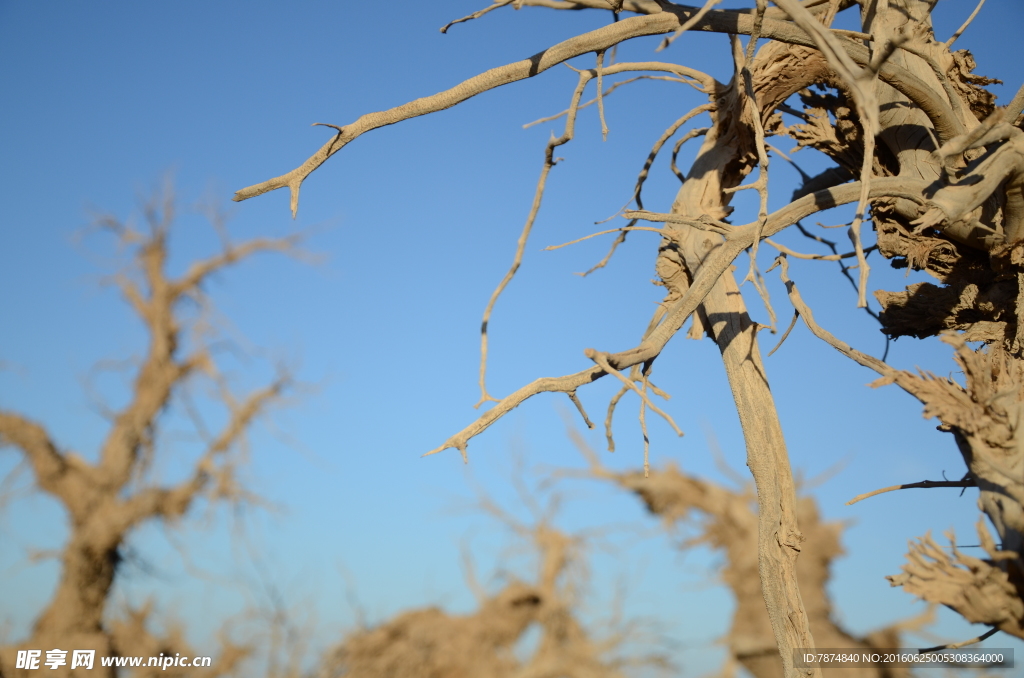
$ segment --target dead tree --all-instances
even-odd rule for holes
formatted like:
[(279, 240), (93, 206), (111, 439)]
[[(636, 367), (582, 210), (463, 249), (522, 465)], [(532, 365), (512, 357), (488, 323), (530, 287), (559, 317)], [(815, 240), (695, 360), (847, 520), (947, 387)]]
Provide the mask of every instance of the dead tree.
[[(218, 371), (218, 359), (211, 345), (207, 288), (212, 277), (259, 252), (292, 252), (296, 238), (258, 238), (234, 244), (216, 216), (214, 225), (222, 237), (223, 249), (211, 257), (193, 262), (182, 275), (173, 278), (167, 266), (175, 209), (173, 192), (168, 188), (145, 205), (143, 227), (108, 216), (99, 220), (98, 227), (113, 237), (118, 247), (130, 253), (129, 265), (112, 280), (145, 329), (148, 342), (135, 369), (127, 405), (108, 413), (109, 429), (101, 446), (89, 459), (50, 434), (45, 424), (8, 410), (0, 410), (0, 443), (22, 454), (38, 489), (58, 501), (67, 513), (70, 535), (61, 552), (60, 577), (49, 603), (36, 619), (29, 638), (17, 646), (0, 648), (0, 677), (35, 676), (52, 648), (67, 651), (65, 662), (47, 675), (114, 676), (115, 669), (100, 667), (100, 657), (193, 653), (178, 633), (159, 639), (146, 630), (149, 608), (130, 610), (123, 619), (111, 618), (110, 599), (127, 541), (138, 526), (153, 521), (176, 522), (201, 501), (241, 502), (247, 498), (235, 475), (248, 430), (289, 388), (291, 379), (284, 369), (266, 386), (241, 395), (234, 393), (227, 377)], [(203, 445), (187, 477), (175, 484), (161, 484), (152, 472), (154, 462), (169, 453), (160, 432), (169, 408), (205, 379), (222, 408), (223, 427), (212, 431), (196, 410), (192, 419)], [(36, 671), (16, 669), (17, 650), (44, 650)], [(95, 650), (94, 668), (71, 670), (72, 649)], [(241, 647), (226, 647), (221, 660), (231, 664), (242, 657)]]
[[(655, 655), (633, 658), (613, 657), (628, 632), (616, 633), (603, 640), (595, 640), (580, 621), (575, 610), (578, 602), (571, 570), (581, 559), (579, 540), (552, 527), (546, 519), (531, 527), (518, 522), (489, 500), (481, 500), (481, 508), (513, 530), (520, 539), (528, 541), (537, 555), (537, 571), (532, 583), (514, 579), (495, 594), (487, 594), (477, 582), (470, 559), (466, 557), (467, 579), (478, 601), (478, 609), (469, 615), (455, 616), (435, 607), (404, 612), (388, 622), (352, 633), (327, 655), (318, 674), (324, 678), (623, 678), (622, 667), (631, 664), (666, 666), (664, 659)], [(512, 653), (515, 645), (533, 625), (540, 626), (540, 641), (533, 655), (522, 661)]]
[[(690, 8), (663, 0), (501, 0), (455, 24), (506, 6), (613, 11), (616, 21), (553, 46), (529, 58), (485, 71), (449, 89), (342, 125), (322, 147), (295, 170), (236, 192), (235, 201), (288, 187), (294, 215), (303, 179), (352, 140), (373, 129), (448, 108), (486, 91), (536, 76), (570, 59), (594, 52), (595, 66), (581, 71), (567, 111), (564, 135), (549, 142), (536, 194), (513, 264), (484, 313), (480, 398), (495, 405), (432, 452), (453, 448), (465, 455), (468, 442), (525, 400), (541, 393), (566, 393), (581, 410), (576, 390), (609, 375), (641, 398), (641, 424), (647, 410), (669, 417), (652, 402), (651, 368), (663, 349), (692, 316), (695, 335), (706, 333), (720, 349), (747, 443), (747, 460), (757, 488), (759, 577), (786, 677), (804, 673), (793, 668), (794, 649), (815, 646), (797, 579), (796, 558), (804, 540), (786, 447), (751, 320), (731, 269), (739, 256), (749, 250), (749, 264), (738, 265), (769, 307), (756, 254), (762, 246), (780, 250), (779, 263), (795, 311), (817, 337), (917, 398), (953, 437), (969, 471), (961, 484), (978, 486), (981, 506), (998, 535), (980, 529), (988, 559), (945, 553), (927, 538), (914, 550), (905, 571), (892, 582), (927, 600), (948, 605), (969, 620), (1024, 638), (1024, 448), (1017, 432), (1024, 364), (1024, 249), (1024, 140), (1020, 122), (1024, 89), (1004, 108), (997, 109), (968, 51), (951, 49), (962, 30), (944, 41), (932, 34), (929, 0), (777, 0), (757, 0), (749, 10), (714, 10), (715, 0)], [(585, 88), (593, 81), (602, 122), (607, 78), (653, 74), (686, 82), (706, 94), (707, 103), (684, 114), (659, 136), (633, 190), (637, 209), (625, 211), (616, 244), (632, 229), (661, 235), (654, 266), (667, 294), (636, 347), (617, 352), (586, 349), (591, 367), (564, 376), (539, 378), (503, 398), (490, 397), (484, 383), (487, 321), (495, 300), (517, 268), (559, 146), (571, 141)], [(967, 383), (898, 370), (847, 345), (816, 324), (788, 274), (786, 257), (857, 261), (858, 306), (867, 307), (869, 275), (868, 254), (875, 250), (895, 265), (929, 272), (941, 283), (881, 294), (883, 329), (891, 336), (945, 334)], [(735, 73), (727, 84), (686, 66), (666, 61), (613, 63), (614, 46), (634, 37), (669, 34), (665, 46), (689, 29), (727, 34)], [(786, 135), (829, 156), (837, 165), (804, 183), (784, 208), (768, 213), (767, 180), (770, 135)], [(642, 190), (651, 162), (672, 136), (700, 114), (710, 121), (683, 134), (674, 147), (700, 136), (704, 140), (668, 214), (642, 210)], [(772, 241), (772, 236), (816, 213), (845, 203), (857, 206), (848, 230), (854, 248), (849, 253), (801, 254)], [(730, 204), (734, 193), (753, 188), (761, 198), (758, 213), (741, 219)], [(860, 11), (861, 31), (831, 29), (836, 13)], [(865, 243), (864, 220), (870, 219), (877, 243)]]
[[(611, 482), (637, 496), (649, 513), (660, 518), (670, 528), (692, 526), (696, 534), (679, 545), (685, 549), (703, 545), (723, 553), (726, 560), (720, 576), (737, 602), (726, 638), (730, 653), (729, 663), (742, 666), (755, 678), (781, 678), (784, 674), (758, 582), (756, 496), (747, 482), (734, 490), (684, 472), (673, 464), (657, 469), (617, 472), (605, 467), (577, 430), (569, 428), (574, 443), (587, 459), (589, 467), (583, 476)], [(811, 496), (798, 496), (797, 517), (805, 538), (796, 568), (801, 594), (813, 636), (820, 647), (871, 652), (906, 646), (901, 642), (901, 631), (914, 630), (932, 616), (931, 611), (920, 617), (878, 629), (863, 637), (854, 636), (835, 620), (827, 588), (833, 561), (844, 553), (841, 542), (842, 523), (822, 522), (816, 501)], [(823, 674), (858, 678), (908, 678), (911, 674), (908, 668), (879, 665), (872, 667), (825, 669)]]

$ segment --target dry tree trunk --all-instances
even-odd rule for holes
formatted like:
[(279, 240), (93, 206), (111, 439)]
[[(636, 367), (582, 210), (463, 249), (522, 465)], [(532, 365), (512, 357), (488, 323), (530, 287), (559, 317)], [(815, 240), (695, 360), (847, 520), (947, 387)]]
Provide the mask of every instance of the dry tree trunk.
[[(758, 325), (752, 322), (731, 269), (722, 273), (704, 300), (694, 322), (697, 329), (706, 321), (708, 335), (719, 345), (746, 442), (747, 462), (755, 481), (760, 509), (757, 549), (761, 587), (783, 661), (785, 675), (792, 675), (794, 650), (815, 646), (797, 579), (797, 560), (804, 538), (798, 525), (796, 496), (785, 441), (756, 338)], [(713, 96), (712, 125), (673, 205), (672, 214), (696, 220), (703, 218), (722, 219), (729, 215), (732, 192), (759, 161), (757, 145), (763, 142), (763, 128), (775, 106), (795, 92), (830, 75), (824, 60), (813, 49), (770, 43), (746, 66), (744, 56), (735, 48), (736, 73), (731, 83)], [(679, 223), (666, 226), (676, 232), (662, 243), (656, 268), (669, 292), (666, 304), (682, 297), (711, 252), (725, 243), (723, 236)]]
[[(707, 318), (707, 331), (719, 347), (746, 441), (747, 463), (755, 480), (760, 508), (757, 546), (759, 581), (787, 676), (791, 675), (795, 649), (815, 647), (797, 581), (796, 562), (804, 539), (797, 521), (795, 492), (785, 441), (756, 340), (757, 325), (751, 321), (731, 270), (721, 275), (702, 303), (701, 318)], [(717, 93), (716, 109), (711, 113), (714, 124), (706, 136), (701, 150), (674, 203), (672, 213), (696, 219), (704, 215), (721, 220), (729, 213), (727, 188), (738, 186), (750, 168), (751, 140), (743, 114), (747, 109), (739, 72), (724, 93)], [(682, 225), (672, 225), (680, 233), (663, 244), (660, 255), (681, 264), (692, 282), (708, 254), (723, 243), (723, 237)], [(680, 297), (685, 289), (672, 290), (670, 281), (662, 282)]]

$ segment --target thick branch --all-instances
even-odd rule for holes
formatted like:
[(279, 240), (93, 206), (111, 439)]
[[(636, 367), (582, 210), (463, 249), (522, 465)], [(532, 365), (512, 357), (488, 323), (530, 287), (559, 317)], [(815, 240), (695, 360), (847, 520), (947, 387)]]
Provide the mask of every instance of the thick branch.
[(101, 450), (100, 469), (106, 478), (105, 483), (121, 488), (129, 480), (140, 447), (150, 440), (156, 418), (170, 400), (174, 387), (204, 365), (207, 358), (206, 354), (201, 352), (180, 363), (174, 359), (177, 340), (177, 328), (169, 310), (154, 308), (150, 317), (146, 319), (151, 331), (150, 349), (133, 385), (131, 402), (118, 414)]
[[(521, 0), (520, 6), (546, 8), (561, 10), (577, 10), (594, 9), (607, 11), (616, 3), (612, 0)], [(664, 4), (651, 0), (621, 0), (617, 11), (641, 14), (654, 14), (664, 11)], [(512, 0), (495, 0), (495, 4), (466, 17), (449, 23), (441, 30), (444, 32), (453, 25), (477, 18), (497, 8), (511, 4)], [(830, 0), (802, 0), (801, 4), (813, 14), (820, 13), (828, 9)], [(776, 8), (770, 8), (764, 13), (767, 18), (784, 20), (788, 17), (784, 12)], [(839, 9), (844, 9), (853, 5), (855, 0), (840, 0)], [(752, 9), (745, 12), (752, 14), (756, 11)], [(744, 10), (735, 10), (739, 13), (744, 13)]]
[(78, 493), (70, 491), (74, 480), (68, 478), (71, 473), (79, 473), (84, 470), (85, 465), (74, 455), (68, 456), (61, 452), (43, 426), (19, 415), (7, 412), (0, 412), (0, 445), (6, 444), (19, 448), (31, 465), (38, 485), (41, 489), (63, 499), (73, 514), (80, 507), (83, 497)]
[(221, 254), (194, 262), (180, 279), (171, 283), (172, 296), (176, 298), (200, 287), (209, 276), (258, 252), (290, 252), (301, 238), (298, 234), (285, 238), (258, 238), (227, 247)]

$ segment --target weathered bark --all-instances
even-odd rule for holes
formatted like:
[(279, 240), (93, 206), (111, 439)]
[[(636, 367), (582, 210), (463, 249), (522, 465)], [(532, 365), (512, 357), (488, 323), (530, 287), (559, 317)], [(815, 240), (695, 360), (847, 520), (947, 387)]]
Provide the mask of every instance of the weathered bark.
[[(735, 280), (730, 272), (721, 277), (702, 305), (709, 323), (709, 333), (719, 346), (741, 423), (747, 450), (747, 464), (755, 480), (759, 507), (756, 546), (758, 579), (762, 596), (776, 637), (769, 649), (771, 657), (767, 661), (774, 664), (781, 654), (784, 672), (777, 675), (791, 675), (793, 653), (796, 648), (814, 648), (820, 641), (813, 637), (798, 582), (798, 563), (806, 536), (802, 533), (796, 509), (796, 497), (784, 438), (756, 339), (756, 325), (750, 320)], [(699, 270), (702, 259), (717, 243), (705, 233), (696, 234), (691, 231), (684, 240), (691, 246), (681, 248), (690, 270)]]
[[(877, 42), (900, 37), (908, 42), (890, 58), (893, 63), (931, 86), (946, 102), (966, 133), (936, 149), (929, 134), (930, 120), (905, 96), (883, 81), (876, 84), (880, 105), (881, 142), (891, 160), (876, 163), (877, 172), (935, 183), (927, 193), (930, 209), (923, 217), (911, 202), (896, 198), (876, 206), (873, 214), (881, 253), (897, 265), (926, 270), (943, 284), (916, 283), (902, 292), (875, 292), (883, 307), (883, 330), (891, 336), (911, 335), (921, 338), (955, 331), (948, 339), (966, 376), (965, 388), (931, 376), (900, 373), (865, 359), (854, 358), (882, 374), (885, 382), (895, 382), (925, 404), (925, 416), (935, 416), (952, 435), (980, 492), (978, 504), (998, 533), (998, 545), (979, 524), (979, 537), (990, 558), (986, 560), (942, 552), (928, 536), (912, 547), (904, 573), (889, 580), (926, 600), (947, 605), (973, 622), (986, 624), (1024, 638), (1024, 477), (1024, 446), (1016, 423), (1024, 407), (1024, 344), (1021, 340), (1024, 287), (1020, 286), (1024, 216), (1020, 208), (1020, 188), (1024, 183), (1024, 133), (997, 116), (981, 122), (992, 110), (992, 96), (978, 86), (992, 81), (969, 73), (974, 61), (967, 52), (953, 53), (932, 38), (929, 3), (924, 0), (892, 0), (878, 12), (875, 3), (865, 3), (862, 20)], [(820, 148), (841, 162), (844, 148)], [(984, 341), (982, 348), (970, 350), (965, 341)]]
[[(784, 438), (756, 338), (757, 326), (751, 321), (731, 270), (723, 273), (702, 303), (702, 315), (709, 323), (708, 332), (719, 346), (746, 442), (748, 466), (755, 480), (760, 508), (757, 547), (759, 580), (786, 675), (818, 675), (818, 670), (793, 668), (794, 650), (815, 646), (798, 584), (796, 562), (804, 539), (797, 521), (796, 496)], [(716, 110), (711, 113), (714, 122), (673, 204), (673, 213), (695, 219), (705, 216), (720, 219), (731, 213), (729, 189), (739, 185), (756, 159), (750, 109), (759, 115), (827, 72), (822, 61), (800, 48), (764, 49), (750, 66), (760, 99), (755, 106), (748, 106), (740, 72), (716, 98)], [(659, 272), (684, 267), (687, 277), (662, 280), (674, 298), (685, 291), (680, 282), (693, 280), (711, 251), (725, 242), (722, 236), (682, 225), (671, 225), (678, 233), (663, 244), (660, 257), (672, 261), (655, 265)], [(786, 61), (805, 63), (808, 67), (799, 71), (780, 68)], [(795, 76), (780, 78), (770, 76), (781, 71)]]

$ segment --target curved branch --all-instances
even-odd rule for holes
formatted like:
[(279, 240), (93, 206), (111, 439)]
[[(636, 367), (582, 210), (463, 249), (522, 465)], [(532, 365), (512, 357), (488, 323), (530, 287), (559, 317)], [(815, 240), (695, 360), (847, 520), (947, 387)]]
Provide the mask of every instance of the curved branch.
[[(331, 156), (353, 140), (371, 130), (452, 107), (474, 96), (498, 87), (535, 76), (558, 64), (587, 53), (606, 49), (632, 38), (669, 33), (687, 22), (699, 8), (674, 6), (660, 13), (628, 18), (566, 40), (527, 59), (491, 69), (442, 92), (384, 111), (366, 114), (344, 127), (300, 166), (285, 174), (237, 191), (232, 200), (241, 201), (287, 186), (291, 194), (290, 204), (293, 217), (297, 214), (299, 193), (302, 182)], [(962, 125), (939, 94), (905, 68), (886, 62), (878, 72), (879, 77), (919, 106), (932, 122), (940, 139), (944, 141), (962, 133)], [(709, 12), (693, 26), (692, 30), (750, 35), (756, 19), (752, 14), (718, 10)], [(761, 26), (760, 37), (815, 48), (815, 43), (801, 29), (789, 22), (765, 19)], [(852, 60), (861, 65), (871, 64), (867, 47), (843, 38), (841, 45)]]
[(489, 70), (435, 95), (418, 99), (385, 111), (365, 114), (352, 123), (341, 128), (338, 133), (299, 167), (286, 174), (236, 192), (233, 200), (240, 201), (286, 186), (291, 190), (291, 206), (293, 218), (297, 211), (299, 192), (302, 181), (328, 158), (356, 138), (371, 130), (452, 107), (476, 95), (506, 84), (532, 77), (558, 64), (586, 53), (606, 49), (630, 38), (667, 32), (678, 26), (678, 17), (670, 12), (630, 18), (569, 39), (526, 59)]

